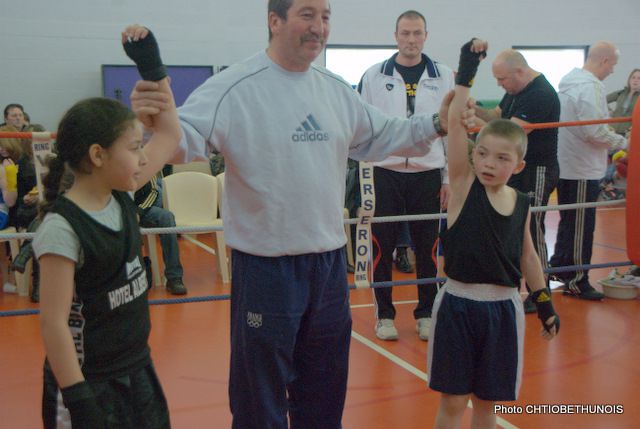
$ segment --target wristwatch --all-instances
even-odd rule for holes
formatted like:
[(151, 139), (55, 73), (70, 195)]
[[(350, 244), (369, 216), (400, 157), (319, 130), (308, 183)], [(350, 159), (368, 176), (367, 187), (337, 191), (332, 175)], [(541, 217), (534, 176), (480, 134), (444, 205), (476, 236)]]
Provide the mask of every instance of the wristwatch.
[(435, 130), (439, 136), (445, 136), (448, 134), (447, 133), (442, 127), (440, 118), (439, 113), (434, 113), (432, 117), (433, 125)]

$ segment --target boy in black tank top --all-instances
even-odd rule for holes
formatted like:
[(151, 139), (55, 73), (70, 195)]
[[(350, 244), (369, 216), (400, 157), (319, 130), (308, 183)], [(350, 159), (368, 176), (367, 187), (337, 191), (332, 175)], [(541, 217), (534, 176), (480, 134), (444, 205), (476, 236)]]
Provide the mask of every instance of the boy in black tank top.
[(462, 113), (469, 97), (469, 90), (480, 61), (486, 54), (487, 43), (475, 38), (462, 47), (454, 97), (449, 110), (449, 172), (451, 191), (448, 209), (448, 229), (441, 234), (448, 280), (437, 296), (434, 304), (428, 356), (429, 387), (442, 393), (435, 427), (458, 427), (470, 397), (473, 404), (473, 420), (477, 427), (495, 427), (496, 419), (494, 409), (495, 401), (516, 400), (521, 379), (524, 329), (524, 311), (518, 288), (523, 275), (532, 289), (532, 297), (543, 325), (542, 337), (552, 339), (559, 330), (559, 319), (554, 310), (545, 283), (540, 261), (534, 248), (529, 228), (530, 218), (528, 197), (506, 185), (510, 177), (524, 168), (524, 155), (526, 151), (526, 135), (518, 125), (508, 120), (496, 120), (486, 125), (479, 134), (469, 162), (466, 128), (466, 119)]

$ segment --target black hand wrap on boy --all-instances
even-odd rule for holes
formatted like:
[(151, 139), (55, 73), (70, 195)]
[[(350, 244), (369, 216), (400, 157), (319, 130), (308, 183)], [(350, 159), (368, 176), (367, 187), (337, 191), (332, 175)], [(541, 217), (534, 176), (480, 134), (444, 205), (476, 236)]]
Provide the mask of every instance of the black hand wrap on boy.
[(137, 41), (129, 40), (123, 45), (127, 56), (134, 61), (142, 78), (149, 81), (158, 81), (167, 76), (167, 71), (161, 59), (158, 44), (153, 34), (150, 29), (146, 37)]
[(107, 420), (101, 408), (98, 406), (96, 398), (90, 385), (85, 380), (62, 389), (61, 390), (64, 405), (69, 411), (73, 429), (107, 429)]
[(460, 56), (458, 69), (455, 80), (456, 84), (463, 86), (470, 87), (472, 86), (479, 64), (482, 58), (486, 57), (486, 51), (484, 51), (477, 53), (470, 51), (474, 40), (478, 39), (474, 38), (462, 46)]
[[(537, 309), (538, 317), (541, 321), (544, 328), (549, 333), (554, 326), (555, 328), (555, 333), (558, 334), (560, 327), (560, 320), (553, 307), (550, 293), (548, 289), (544, 288), (531, 293), (531, 299), (535, 304)], [(555, 316), (554, 321), (548, 324), (546, 322), (551, 316)]]

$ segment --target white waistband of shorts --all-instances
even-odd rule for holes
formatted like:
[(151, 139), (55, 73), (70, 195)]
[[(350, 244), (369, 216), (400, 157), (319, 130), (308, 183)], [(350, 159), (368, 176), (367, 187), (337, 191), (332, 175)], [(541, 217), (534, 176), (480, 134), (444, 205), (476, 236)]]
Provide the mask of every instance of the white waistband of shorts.
[(455, 280), (449, 278), (444, 286), (445, 291), (450, 294), (459, 297), (477, 301), (498, 301), (511, 299), (515, 296), (519, 296), (519, 292), (517, 288), (511, 287), (501, 286), (493, 284), (473, 283), (465, 283)]

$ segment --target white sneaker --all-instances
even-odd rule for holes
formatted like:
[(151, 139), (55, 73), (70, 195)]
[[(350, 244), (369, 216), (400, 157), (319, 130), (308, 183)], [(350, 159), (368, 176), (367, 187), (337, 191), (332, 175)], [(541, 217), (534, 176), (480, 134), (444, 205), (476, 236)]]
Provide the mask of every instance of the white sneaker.
[(398, 332), (394, 324), (393, 319), (381, 319), (378, 320), (375, 328), (375, 332), (377, 337), (382, 340), (398, 340)]
[(430, 318), (419, 318), (416, 322), (416, 331), (418, 334), (420, 339), (426, 342), (429, 338), (429, 333), (432, 319)]
[(7, 282), (3, 284), (3, 292), (6, 293), (16, 293), (17, 291), (17, 286), (11, 283)]
[(633, 286), (640, 287), (640, 278), (629, 274), (621, 274), (617, 269), (613, 269), (609, 274), (607, 278), (600, 280), (600, 283), (603, 284), (615, 286)]

